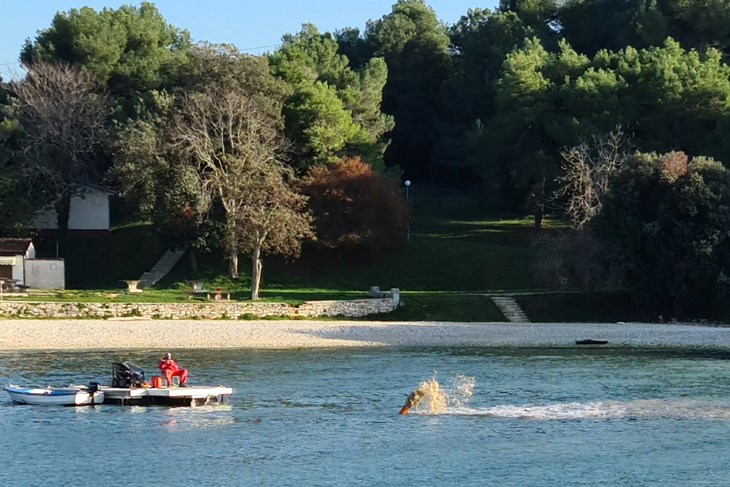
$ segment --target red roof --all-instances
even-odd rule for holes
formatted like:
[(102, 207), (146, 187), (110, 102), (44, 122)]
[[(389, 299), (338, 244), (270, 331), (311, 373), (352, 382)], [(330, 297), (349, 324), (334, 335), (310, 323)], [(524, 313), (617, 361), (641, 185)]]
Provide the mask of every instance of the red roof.
[(25, 254), (32, 242), (31, 238), (0, 238), (0, 256), (12, 256)]

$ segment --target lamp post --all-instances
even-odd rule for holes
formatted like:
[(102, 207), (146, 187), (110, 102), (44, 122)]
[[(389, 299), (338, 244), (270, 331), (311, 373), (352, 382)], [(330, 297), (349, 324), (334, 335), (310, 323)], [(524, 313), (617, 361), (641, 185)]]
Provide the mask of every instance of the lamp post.
[[(411, 184), (411, 180), (406, 180), (404, 183), (406, 191), (406, 197), (407, 209), (410, 210), (410, 209), (409, 196), (409, 188)], [(410, 211), (407, 217), (407, 240), (410, 240)]]

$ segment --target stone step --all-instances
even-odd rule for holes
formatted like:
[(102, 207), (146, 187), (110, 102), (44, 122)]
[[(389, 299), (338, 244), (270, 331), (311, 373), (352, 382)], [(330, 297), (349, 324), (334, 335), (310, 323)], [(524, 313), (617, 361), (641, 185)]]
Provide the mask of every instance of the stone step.
[(518, 323), (529, 323), (530, 321), (513, 297), (509, 296), (491, 296), (491, 299), (500, 310), (508, 321)]
[(153, 286), (155, 284), (171, 271), (185, 253), (185, 250), (167, 250), (160, 258), (150, 271), (143, 273), (139, 280), (142, 281), (145, 287)]

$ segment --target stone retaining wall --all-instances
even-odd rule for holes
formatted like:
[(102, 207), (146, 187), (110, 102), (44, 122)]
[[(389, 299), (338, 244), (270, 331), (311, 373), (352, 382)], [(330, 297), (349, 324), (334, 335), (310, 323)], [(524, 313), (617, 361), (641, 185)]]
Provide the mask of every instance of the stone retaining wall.
[(306, 302), (299, 306), (280, 303), (226, 302), (194, 303), (86, 303), (64, 302), (18, 302), (8, 301), (0, 302), (0, 317), (25, 318), (98, 318), (135, 317), (146, 319), (250, 319), (273, 316), (280, 317), (307, 317), (338, 316), (354, 318), (393, 311), (398, 305), (397, 295), (388, 298), (341, 301), (316, 301)]

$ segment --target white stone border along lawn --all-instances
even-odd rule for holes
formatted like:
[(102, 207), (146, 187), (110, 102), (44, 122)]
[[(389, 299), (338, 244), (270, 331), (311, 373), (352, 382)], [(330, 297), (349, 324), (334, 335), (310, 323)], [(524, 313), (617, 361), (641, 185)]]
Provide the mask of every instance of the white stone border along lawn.
[(394, 295), (390, 297), (351, 300), (309, 301), (297, 306), (284, 303), (257, 302), (215, 301), (180, 303), (132, 303), (50, 302), (10, 301), (0, 302), (0, 316), (8, 318), (103, 318), (134, 317), (150, 319), (245, 319), (249, 317), (298, 317), (313, 318), (327, 316), (340, 316), (350, 318), (355, 318), (390, 312), (396, 309), (399, 303), (399, 294), (396, 289)]

